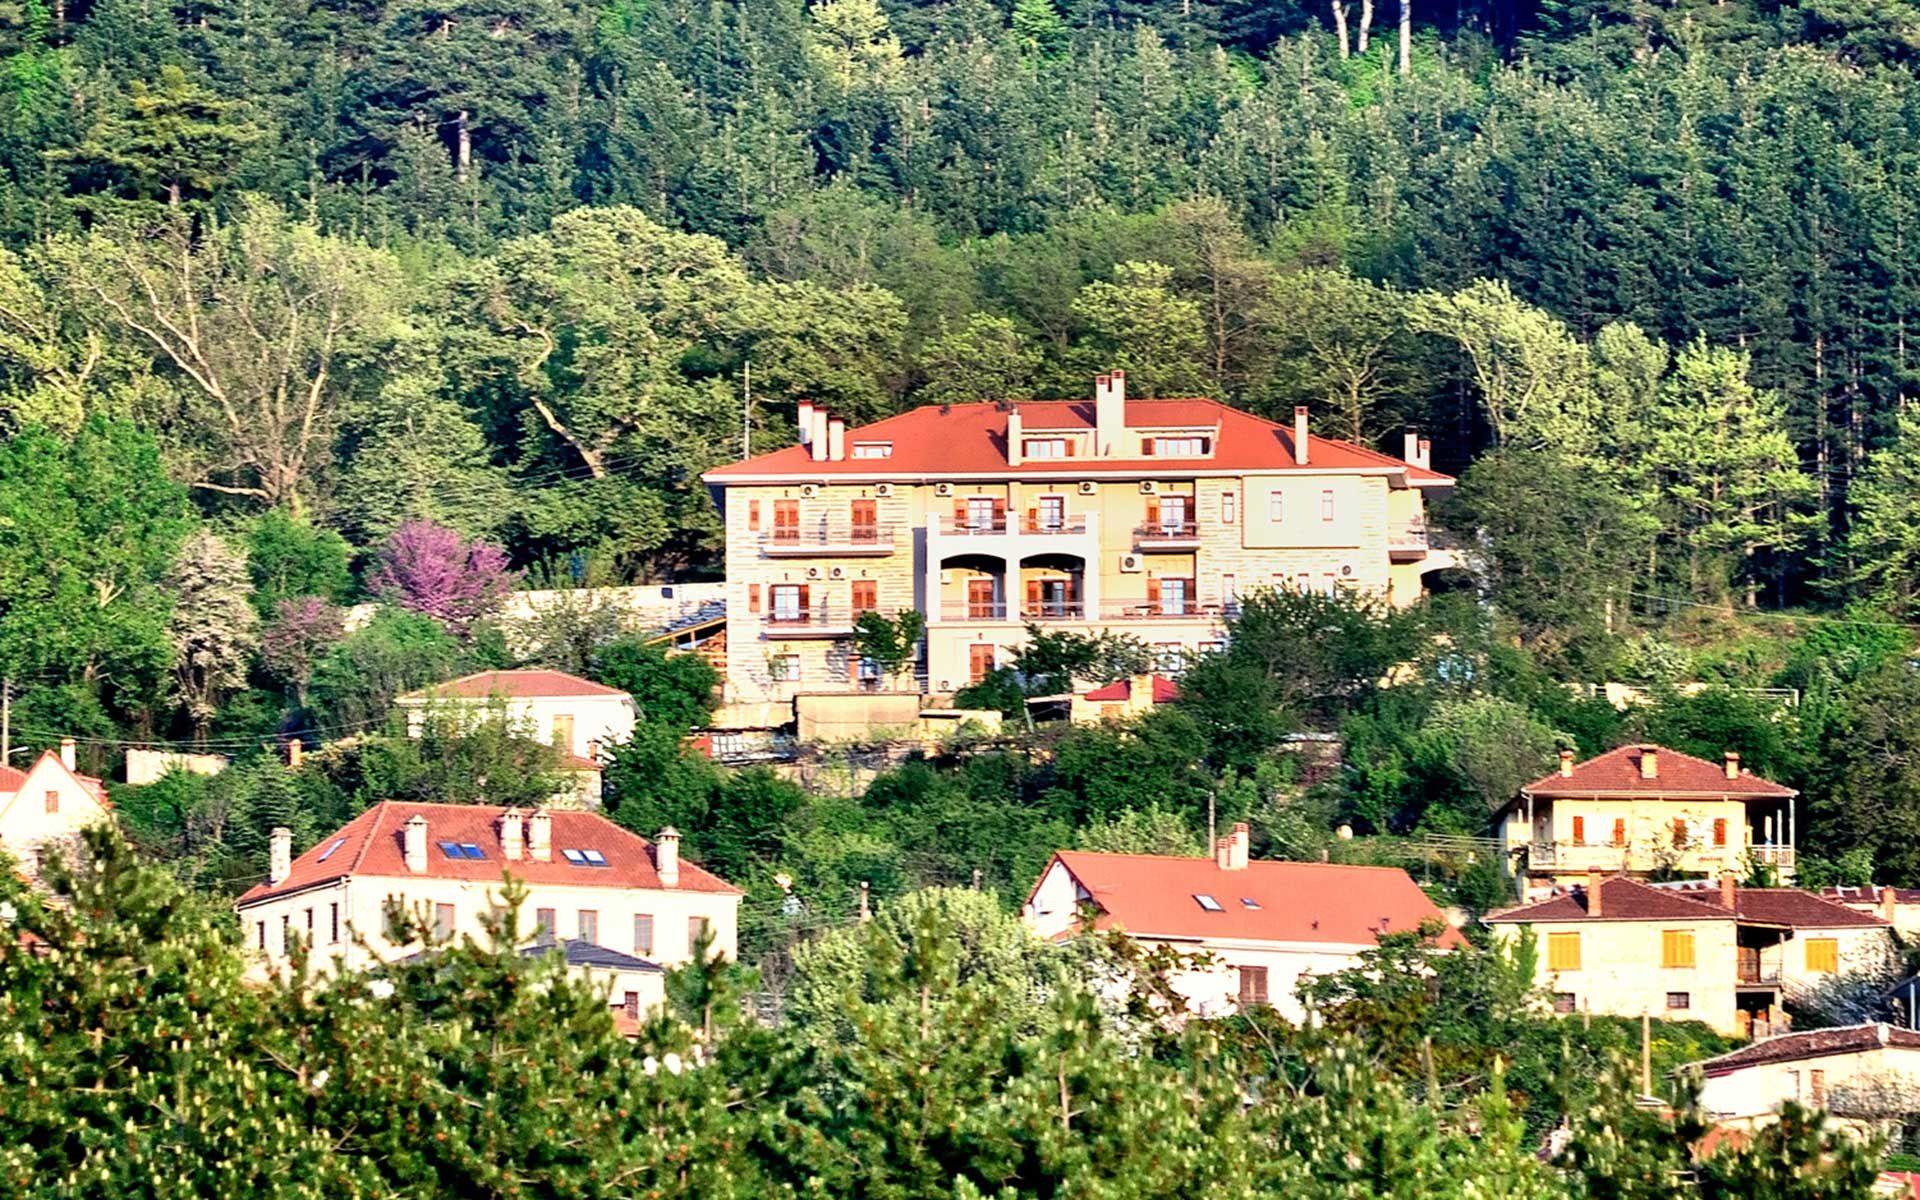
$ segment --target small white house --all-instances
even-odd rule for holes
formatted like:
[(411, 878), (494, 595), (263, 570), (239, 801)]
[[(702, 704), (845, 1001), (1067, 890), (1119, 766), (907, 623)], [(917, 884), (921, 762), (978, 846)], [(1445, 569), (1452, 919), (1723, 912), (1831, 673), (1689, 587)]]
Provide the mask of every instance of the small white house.
[(574, 774), (576, 799), (593, 807), (598, 805), (602, 770), (609, 748), (632, 738), (638, 714), (632, 696), (622, 691), (553, 669), (483, 671), (395, 697), (395, 704), (406, 712), (410, 737), (420, 737), (430, 715), (454, 713), (481, 716), (501, 712), (511, 727), (561, 752), (565, 767)]
[(111, 820), (111, 808), (103, 781), (77, 772), (73, 739), (65, 739), (58, 752), (46, 751), (25, 771), (0, 763), (0, 848), (14, 857), (17, 869), (29, 879), (38, 877), (42, 860), (48, 852), (76, 846), (82, 830)]
[(1772, 1037), (1680, 1069), (1701, 1077), (1703, 1109), (1720, 1125), (1752, 1129), (1774, 1122), (1783, 1103), (1792, 1101), (1809, 1108), (1826, 1109), (1839, 1125), (1863, 1132), (1920, 1109), (1920, 1034), (1881, 1023), (1814, 1030)]
[(1307, 1016), (1296, 994), (1301, 980), (1354, 967), (1382, 933), (1415, 931), (1429, 921), (1443, 926), (1442, 946), (1466, 944), (1404, 870), (1397, 868), (1248, 860), (1248, 826), (1238, 823), (1209, 858), (1057, 851), (1022, 908), (1026, 924), (1043, 938), (1066, 938), (1084, 930), (1083, 912), (1091, 911), (1093, 929), (1119, 929), (1136, 941), (1214, 960), (1176, 975), (1171, 982), (1197, 1016), (1221, 1016), (1252, 1005), (1269, 1005), (1294, 1022)]

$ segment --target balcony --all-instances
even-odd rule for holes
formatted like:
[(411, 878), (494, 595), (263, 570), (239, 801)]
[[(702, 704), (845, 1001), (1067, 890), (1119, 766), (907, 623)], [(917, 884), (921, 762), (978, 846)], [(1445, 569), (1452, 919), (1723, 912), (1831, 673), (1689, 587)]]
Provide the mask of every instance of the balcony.
[(1426, 556), (1431, 546), (1431, 534), (1424, 520), (1415, 520), (1394, 525), (1389, 528), (1387, 538), (1390, 561), (1415, 561)]
[(884, 557), (894, 553), (892, 532), (874, 525), (854, 525), (838, 529), (803, 531), (794, 527), (777, 527), (766, 534), (762, 542), (763, 555), (773, 558), (840, 557)]
[(1200, 549), (1200, 533), (1197, 522), (1186, 520), (1165, 520), (1136, 527), (1133, 532), (1133, 545), (1137, 552), (1190, 552)]
[(1083, 621), (1087, 619), (1086, 606), (1078, 601), (1053, 601), (1011, 606), (1002, 602), (976, 602), (950, 603), (942, 606), (939, 613), (942, 623), (1016, 620), (1037, 623)]
[(1237, 606), (1215, 602), (1202, 603), (1194, 600), (1177, 600), (1173, 599), (1147, 600), (1142, 599), (1104, 602), (1100, 607), (1100, 618), (1105, 621), (1178, 621), (1220, 624)]
[(853, 633), (854, 613), (845, 609), (833, 610), (821, 605), (806, 608), (771, 611), (765, 616), (762, 633), (765, 638), (773, 640), (798, 640), (848, 637)]
[(1042, 516), (1027, 516), (1012, 520), (1004, 516), (999, 518), (961, 519), (942, 517), (937, 519), (937, 528), (942, 535), (956, 537), (1005, 535), (1011, 533), (1042, 535), (1085, 535), (1089, 528), (1086, 516), (1075, 514), (1052, 519)]

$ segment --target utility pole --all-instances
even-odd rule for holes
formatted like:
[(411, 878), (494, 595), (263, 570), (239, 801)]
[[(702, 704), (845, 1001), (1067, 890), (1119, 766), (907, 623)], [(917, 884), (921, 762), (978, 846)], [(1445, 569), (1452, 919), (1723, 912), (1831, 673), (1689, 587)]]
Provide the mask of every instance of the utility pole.
[(10, 735), (11, 681), (9, 676), (0, 678), (0, 766), (10, 765), (11, 740)]
[(742, 443), (742, 458), (751, 458), (751, 425), (752, 403), (751, 380), (751, 362), (749, 358), (744, 365), (744, 389)]
[(1215, 853), (1217, 836), (1216, 821), (1216, 789), (1209, 789), (1208, 798), (1208, 851), (1210, 855)]

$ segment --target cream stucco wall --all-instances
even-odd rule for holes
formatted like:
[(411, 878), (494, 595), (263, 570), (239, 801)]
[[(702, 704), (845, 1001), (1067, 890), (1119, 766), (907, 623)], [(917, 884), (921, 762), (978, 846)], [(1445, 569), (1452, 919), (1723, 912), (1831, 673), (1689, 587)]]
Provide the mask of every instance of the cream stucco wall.
[[(1734, 921), (1712, 918), (1700, 920), (1643, 921), (1599, 920), (1531, 923), (1537, 942), (1536, 982), (1549, 996), (1569, 992), (1574, 998), (1574, 1011), (1617, 1016), (1701, 1021), (1729, 1036), (1739, 1033), (1736, 1011), (1737, 947)], [(1663, 966), (1663, 931), (1691, 930), (1694, 935), (1694, 967)], [(1556, 932), (1580, 937), (1580, 967), (1576, 970), (1553, 970), (1549, 941)], [(1521, 925), (1496, 923), (1493, 927), (1496, 939), (1508, 944), (1520, 936)], [(1668, 993), (1687, 993), (1690, 1005), (1685, 1009), (1669, 1009)]]
[(81, 831), (111, 820), (110, 810), (99, 801), (94, 792), (63, 766), (55, 755), (44, 755), (29, 768), (19, 791), (9, 796), (0, 796), (0, 848), (13, 856), (22, 873), (36, 878), (42, 856), (53, 850), (65, 851), (77, 843)]
[(1885, 1046), (1869, 1050), (1747, 1066), (1703, 1078), (1701, 1099), (1704, 1108), (1718, 1120), (1754, 1126), (1771, 1123), (1784, 1102), (1791, 1100), (1813, 1107), (1816, 1071), (1822, 1074), (1820, 1085), (1825, 1103), (1845, 1109), (1882, 1098), (1909, 1104), (1920, 1097), (1920, 1049)]
[[(1728, 870), (1745, 877), (1756, 837), (1753, 822), (1777, 806), (1774, 802), (1755, 803), (1734, 799), (1667, 800), (1643, 797), (1537, 798), (1530, 803), (1523, 797), (1501, 820), (1499, 833), (1508, 852), (1531, 846), (1527, 870), (1543, 887), (1582, 881), (1593, 870), (1643, 875), (1659, 870), (1714, 877)], [(1675, 844), (1675, 821), (1686, 823), (1685, 844)], [(1725, 845), (1714, 843), (1715, 821), (1724, 821)], [(1614, 842), (1615, 822), (1625, 821), (1624, 845)], [(1583, 819), (1582, 838), (1575, 838), (1575, 818)]]
[[(583, 759), (596, 758), (596, 752), (630, 739), (636, 724), (636, 703), (626, 695), (608, 696), (596, 695), (572, 697), (504, 697), (496, 702), (440, 697), (397, 700), (398, 705), (407, 710), (409, 735), (419, 737), (430, 713), (456, 713), (466, 711), (489, 715), (497, 705), (512, 727), (539, 741)], [(570, 738), (556, 738), (556, 730), (569, 718), (573, 719)]]

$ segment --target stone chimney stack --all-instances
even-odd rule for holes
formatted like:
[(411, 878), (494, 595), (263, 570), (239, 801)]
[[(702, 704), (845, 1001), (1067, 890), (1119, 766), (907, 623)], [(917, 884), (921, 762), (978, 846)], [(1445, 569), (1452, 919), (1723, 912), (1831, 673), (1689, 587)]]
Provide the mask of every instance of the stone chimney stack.
[(427, 871), (427, 838), (428, 824), (424, 816), (417, 813), (403, 825), (403, 846), (405, 863), (410, 873), (423, 874)]
[(1587, 915), (1592, 918), (1598, 918), (1604, 916), (1602, 894), (1605, 875), (1597, 869), (1589, 872), (1586, 890), (1587, 898)]
[(1889, 885), (1882, 885), (1879, 890), (1879, 916), (1890, 924), (1895, 924), (1898, 904), (1898, 894), (1897, 889)]
[(1125, 429), (1125, 376), (1123, 371), (1114, 371), (1109, 374), (1098, 376), (1095, 382), (1095, 455), (1105, 456), (1119, 453)]
[(846, 457), (845, 437), (846, 425), (844, 419), (831, 415), (828, 420), (827, 458), (832, 461), (840, 461)]
[(293, 738), (288, 741), (287, 754), (287, 761), (289, 770), (299, 770), (304, 760), (304, 746), (301, 738)]
[(1215, 840), (1214, 847), (1216, 866), (1222, 871), (1231, 869), (1231, 858), (1230, 839), (1222, 837)]
[(1431, 469), (1431, 456), (1432, 444), (1430, 439), (1422, 437), (1418, 444), (1418, 460), (1416, 465), (1424, 469)]
[(59, 743), (59, 757), (69, 771), (77, 771), (77, 759), (75, 738), (67, 737), (61, 739)]
[(1658, 747), (1651, 744), (1644, 744), (1639, 747), (1640, 751), (1639, 770), (1640, 778), (1644, 780), (1653, 780), (1658, 778)]
[(1296, 464), (1305, 465), (1309, 463), (1308, 426), (1308, 408), (1304, 405), (1295, 407), (1293, 423), (1293, 451)]
[(676, 888), (679, 880), (679, 848), (681, 835), (673, 826), (666, 826), (655, 837), (655, 865), (662, 887)]
[(1419, 449), (1420, 445), (1419, 436), (1416, 430), (1410, 427), (1404, 432), (1403, 451), (1403, 460), (1411, 464), (1419, 465)]
[(823, 407), (813, 406), (809, 408), (809, 442), (810, 456), (813, 461), (826, 461), (829, 452), (828, 433), (829, 415)]
[(551, 862), (552, 849), (551, 834), (551, 815), (546, 809), (542, 808), (534, 811), (527, 820), (528, 850), (530, 860), (538, 862)]
[(1739, 779), (1741, 772), (1741, 757), (1738, 751), (1726, 751), (1725, 756), (1725, 775), (1727, 779), (1732, 780)]
[(1573, 774), (1575, 762), (1575, 752), (1570, 749), (1561, 749), (1559, 753), (1559, 775), (1564, 778), (1570, 778)]
[(1234, 824), (1227, 840), (1227, 862), (1224, 869), (1231, 870), (1244, 870), (1248, 868), (1250, 835), (1247, 823), (1242, 822)]
[(1007, 421), (1006, 444), (1006, 454), (1009, 466), (1016, 467), (1022, 465), (1023, 422), (1018, 405), (1013, 405), (1009, 411)]
[(797, 442), (801, 445), (811, 447), (812, 439), (812, 422), (813, 404), (809, 399), (798, 400), (796, 411)]
[(1737, 908), (1737, 883), (1735, 875), (1731, 872), (1723, 872), (1720, 877), (1720, 902), (1722, 907), (1732, 911)]
[(278, 885), (290, 875), (292, 834), (288, 827), (279, 826), (272, 829), (270, 836), (270, 861), (268, 879), (269, 885)]
[(517, 807), (510, 807), (503, 811), (500, 823), (500, 835), (502, 858), (508, 861), (518, 861), (522, 859), (525, 851), (525, 821), (523, 811)]

